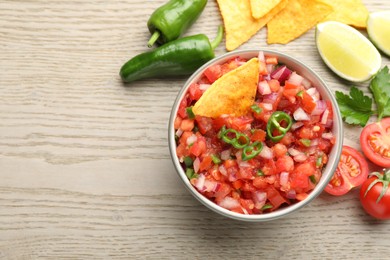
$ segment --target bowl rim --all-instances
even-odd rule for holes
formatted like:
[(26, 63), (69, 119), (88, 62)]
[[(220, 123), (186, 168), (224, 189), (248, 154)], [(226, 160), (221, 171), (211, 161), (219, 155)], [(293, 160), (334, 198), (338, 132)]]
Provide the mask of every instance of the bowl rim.
[[(216, 57), (204, 64), (192, 74), (182, 87), (177, 95), (172, 108), (169, 120), (168, 131), (168, 142), (171, 158), (177, 173), (185, 186), (195, 198), (205, 206), (215, 212), (224, 216), (232, 219), (250, 222), (263, 222), (278, 219), (298, 210), (308, 204), (321, 194), (333, 175), (339, 161), (343, 144), (343, 125), (341, 116), (335, 96), (322, 78), (314, 71), (306, 65), (297, 59), (287, 54), (277, 51), (262, 48), (256, 49), (247, 49), (231, 51)], [(329, 175), (322, 174), (321, 180), (305, 199), (288, 206), (279, 209), (269, 213), (248, 215), (234, 212), (224, 208), (211, 201), (195, 189), (187, 177), (182, 167), (176, 154), (176, 148), (174, 122), (176, 117), (179, 105), (184, 95), (187, 91), (192, 82), (200, 76), (206, 68), (212, 65), (222, 63), (233, 57), (240, 56), (257, 57), (261, 51), (266, 55), (274, 55), (295, 64), (314, 77), (319, 82), (314, 86), (321, 91), (321, 95), (326, 94), (326, 100), (330, 100), (332, 105), (334, 121), (332, 132), (336, 134), (336, 142), (330, 153), (332, 155), (323, 171), (327, 171)]]

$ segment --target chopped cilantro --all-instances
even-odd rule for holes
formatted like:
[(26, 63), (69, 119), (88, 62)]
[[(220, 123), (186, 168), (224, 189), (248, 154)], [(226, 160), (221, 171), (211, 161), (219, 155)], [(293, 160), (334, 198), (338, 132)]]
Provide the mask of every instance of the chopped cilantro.
[(378, 116), (378, 120), (380, 120), (384, 117), (390, 116), (390, 79), (389, 68), (386, 66), (380, 70), (375, 76), (372, 80), (370, 84), (370, 90), (372, 91), (377, 107)]
[(251, 107), (251, 108), (256, 114), (260, 114), (262, 112), (262, 108), (255, 104), (254, 103)]
[(343, 117), (346, 123), (351, 124), (358, 124), (362, 126), (365, 126), (370, 117), (373, 113), (372, 108), (371, 110), (372, 104), (372, 99), (369, 97), (364, 95), (362, 91), (357, 89), (356, 87), (352, 87), (348, 96), (342, 92), (336, 91), (336, 99), (338, 103), (342, 117)]

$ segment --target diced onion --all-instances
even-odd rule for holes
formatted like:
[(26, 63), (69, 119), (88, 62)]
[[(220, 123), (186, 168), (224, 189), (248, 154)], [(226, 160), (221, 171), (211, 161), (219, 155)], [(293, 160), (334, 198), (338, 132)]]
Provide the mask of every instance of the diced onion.
[(224, 165), (221, 165), (221, 167), (220, 165), (218, 169), (219, 171), (222, 175), (227, 176), (227, 171)]
[(222, 161), (223, 159), (224, 161), (229, 159), (230, 158), (231, 150), (230, 149), (222, 151), (220, 156)]
[(200, 166), (200, 161), (198, 157), (193, 161), (193, 165), (195, 173), (198, 173)]
[(265, 62), (265, 58), (264, 53), (263, 51), (259, 51), (258, 58), (259, 61)]
[(199, 191), (203, 191), (204, 187), (205, 180), (205, 176), (202, 174), (200, 174), (197, 179), (195, 185), (195, 186)]
[(274, 104), (277, 99), (278, 95), (278, 93), (273, 92), (271, 93), (263, 96), (263, 102), (265, 103), (269, 103)]
[(313, 87), (308, 89), (307, 89), (306, 93), (307, 91), (307, 95), (308, 94), (312, 97), (314, 101), (316, 101), (320, 100), (320, 95), (317, 89)]
[(326, 132), (328, 133), (324, 133), (322, 134), (322, 138), (329, 140), (333, 138), (334, 136), (332, 132)]
[(263, 107), (265, 110), (269, 110), (269, 111), (273, 109), (273, 104), (269, 103), (263, 103)]
[(305, 153), (300, 153), (302, 154), (299, 154), (293, 157), (294, 161), (299, 162), (303, 162), (307, 160), (308, 159), (307, 155), (303, 154)]
[(180, 128), (176, 131), (175, 135), (179, 137), (181, 137), (182, 133), (183, 135), (183, 130)]
[(287, 81), (294, 85), (299, 86), (300, 86), (303, 80), (303, 77), (296, 73), (297, 72), (292, 72), (290, 76)]
[(303, 79), (302, 83), (301, 83), (304, 88), (307, 89), (311, 88), (311, 83), (308, 79), (304, 78)]
[(199, 87), (200, 90), (203, 91), (207, 90), (211, 85), (212, 84), (200, 84)]
[(306, 113), (303, 109), (299, 107), (295, 112), (294, 110), (293, 116), (296, 121), (301, 121), (310, 120), (309, 116)]
[(253, 195), (253, 199), (255, 208), (260, 209), (265, 205), (267, 198), (267, 193), (265, 192), (259, 191), (255, 191)]
[(273, 157), (273, 150), (266, 145), (264, 144), (262, 149), (259, 155), (261, 157), (267, 159), (272, 159)]
[(268, 83), (266, 80), (265, 80), (258, 82), (258, 90), (261, 95), (266, 95), (271, 93), (272, 92)]
[(300, 155), (298, 154), (302, 154), (302, 152), (294, 148), (289, 148), (288, 151), (289, 154), (294, 157), (295, 156)]
[(303, 126), (305, 124), (302, 122), (296, 122), (292, 124), (291, 129), (293, 131)]
[(289, 199), (296, 199), (296, 191), (294, 190), (290, 190), (286, 192), (286, 197)]
[(278, 80), (280, 83), (284, 83), (287, 78), (291, 75), (291, 70), (290, 70), (284, 65), (278, 68), (271, 73), (271, 78)]
[(192, 134), (192, 135), (188, 137), (186, 141), (187, 145), (190, 145), (196, 142), (197, 140), (197, 136), (194, 134)]
[(240, 206), (240, 204), (238, 200), (234, 199), (231, 197), (225, 197), (225, 198), (221, 200), (218, 204), (220, 206), (227, 209), (232, 209)]
[(240, 167), (245, 167), (243, 168), (248, 167), (249, 167), (252, 165), (247, 161), (240, 161), (239, 164)]
[(280, 175), (280, 185), (285, 187), (286, 185), (287, 187), (289, 176), (289, 172), (281, 172)]
[[(266, 64), (266, 67), (267, 71), (269, 74), (273, 72), (275, 67), (275, 65), (273, 64)], [(270, 78), (268, 79), (266, 80), (268, 80), (272, 79)]]
[(323, 114), (321, 118), (321, 124), (326, 125), (327, 123), (328, 118), (329, 114), (329, 110), (327, 109), (326, 109)]
[(325, 101), (323, 100), (317, 100), (316, 102), (316, 106), (314, 110), (312, 111), (311, 115), (320, 115), (324, 112), (327, 107), (327, 105)]

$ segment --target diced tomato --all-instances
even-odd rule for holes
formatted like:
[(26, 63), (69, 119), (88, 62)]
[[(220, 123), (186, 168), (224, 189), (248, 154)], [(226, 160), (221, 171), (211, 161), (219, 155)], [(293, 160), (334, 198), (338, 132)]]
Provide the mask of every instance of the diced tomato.
[(260, 129), (254, 129), (253, 132), (250, 137), (250, 140), (253, 142), (257, 141), (262, 142), (265, 140), (266, 136), (266, 132), (264, 130)]
[(280, 83), (279, 81), (275, 79), (272, 79), (268, 81), (268, 85), (269, 85), (272, 92), (278, 92), (280, 89)]
[(203, 157), (200, 164), (199, 169), (201, 172), (209, 169), (212, 165), (212, 159), (211, 155), (208, 155)]
[(198, 137), (197, 141), (190, 147), (189, 152), (195, 156), (198, 157), (205, 152), (206, 152), (207, 148), (206, 146), (206, 142), (204, 137)]
[(287, 147), (284, 145), (280, 143), (276, 143), (272, 148), (274, 153), (276, 157), (281, 157), (286, 155), (287, 151)]
[(277, 173), (276, 170), (275, 162), (272, 160), (267, 160), (267, 161), (261, 169), (264, 174), (267, 175), (272, 175)]
[(295, 171), (298, 172), (303, 173), (307, 176), (311, 176), (311, 175), (315, 174), (316, 169), (315, 162), (313, 161), (307, 161), (305, 162), (300, 164), (295, 167)]
[(276, 65), (278, 64), (278, 60), (277, 57), (272, 56), (269, 56), (265, 57), (265, 60), (266, 64), (271, 64)]
[(302, 95), (302, 107), (307, 113), (311, 114), (316, 107), (316, 104), (311, 96), (304, 91)]
[(175, 129), (179, 129), (181, 125), (182, 119), (181, 117), (177, 116), (175, 119), (174, 123), (174, 127)]
[(237, 190), (241, 188), (244, 182), (240, 179), (238, 180), (237, 180), (233, 182), (232, 183), (233, 188)]
[(187, 114), (186, 110), (187, 106), (187, 99), (185, 98), (184, 97), (180, 103), (178, 110), (178, 115), (182, 118), (187, 118)]
[(221, 65), (217, 64), (210, 67), (205, 70), (204, 74), (208, 79), (211, 83), (215, 82), (216, 80), (222, 76), (222, 74)]
[(268, 75), (268, 73), (265, 62), (261, 61), (259, 61), (259, 74), (262, 75)]
[(253, 179), (253, 185), (258, 189), (263, 190), (270, 185), (268, 184), (270, 183), (268, 183), (266, 178), (262, 176), (258, 177), (257, 177)]
[(287, 81), (286, 80), (285, 85), (283, 92), (283, 96), (285, 96), (291, 103), (295, 103), (297, 95), (302, 88), (299, 86), (297, 86)]
[(199, 130), (202, 135), (203, 133), (203, 135), (209, 131), (213, 129), (213, 120), (211, 118), (200, 116), (196, 116), (195, 119), (196, 122)]
[(194, 120), (190, 119), (183, 119), (181, 123), (180, 128), (184, 131), (191, 131), (194, 127)]
[(290, 187), (294, 189), (306, 189), (309, 185), (309, 177), (305, 174), (303, 172), (295, 171), (291, 173), (289, 177), (290, 179)]
[(278, 158), (275, 164), (276, 164), (276, 168), (278, 172), (292, 172), (290, 171), (294, 170), (294, 161), (290, 156), (286, 155), (283, 156)]
[(188, 91), (189, 93), (189, 98), (192, 100), (199, 100), (199, 99), (202, 95), (203, 93), (201, 89), (199, 88), (199, 84), (195, 83), (191, 84)]
[(268, 199), (272, 205), (273, 206), (272, 210), (274, 210), (280, 207), (282, 204), (287, 203), (288, 203), (286, 199), (282, 196), (281, 195), (277, 189), (271, 186), (269, 186), (266, 190)]

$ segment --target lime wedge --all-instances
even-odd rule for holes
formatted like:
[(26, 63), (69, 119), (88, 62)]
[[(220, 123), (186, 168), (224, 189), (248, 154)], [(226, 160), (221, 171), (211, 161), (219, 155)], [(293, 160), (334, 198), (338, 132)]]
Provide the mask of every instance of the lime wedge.
[(377, 47), (379, 49), (385, 53), (386, 55), (390, 56), (390, 11), (382, 11), (378, 12), (370, 13), (368, 17), (367, 24), (367, 28), (368, 36)]
[(340, 77), (353, 82), (362, 82), (368, 80), (379, 71), (381, 64), (381, 55), (372, 43), (362, 34), (357, 30), (350, 26), (339, 22), (331, 21), (320, 23), (316, 26), (316, 45), (321, 57), (327, 66)]

